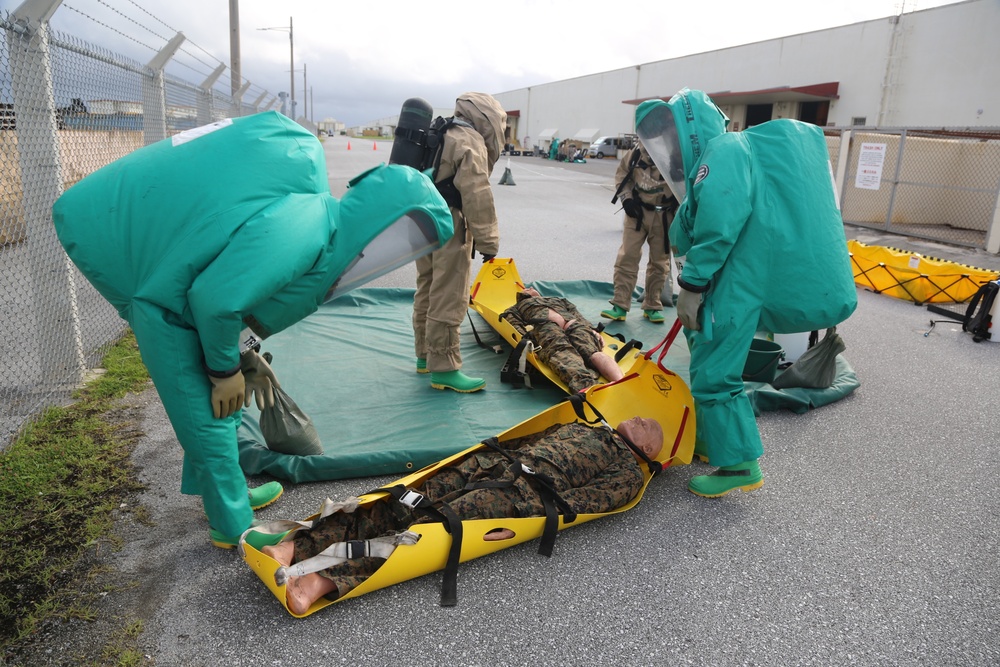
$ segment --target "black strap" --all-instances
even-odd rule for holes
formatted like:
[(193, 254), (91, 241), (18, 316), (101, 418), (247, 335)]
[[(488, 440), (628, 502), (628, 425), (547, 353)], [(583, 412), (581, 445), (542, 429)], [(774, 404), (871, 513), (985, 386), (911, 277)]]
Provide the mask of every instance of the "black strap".
[(441, 601), (441, 606), (454, 606), (457, 602), (457, 571), (460, 560), (463, 532), (462, 520), (446, 503), (437, 506), (421, 494), (400, 484), (389, 487), (383, 487), (369, 493), (386, 493), (403, 504), (411, 508), (414, 512), (428, 516), (443, 524), (452, 539), (443, 575)]
[(750, 470), (726, 470), (719, 468), (711, 475), (716, 476), (725, 477), (746, 476), (750, 476), (751, 472)]
[(614, 358), (616, 362), (620, 362), (628, 352), (634, 349), (642, 349), (642, 342), (635, 339), (632, 339), (614, 354)]
[(618, 186), (611, 201), (612, 204), (616, 204), (622, 192), (632, 178), (632, 171), (640, 161), (640, 151), (637, 147), (633, 153), (629, 163), (629, 168), (627, 173), (620, 184)]
[(479, 346), (485, 349), (488, 349), (497, 354), (502, 353), (503, 349), (501, 344), (488, 345), (484, 343), (479, 334), (471, 317), (471, 313), (467, 311), (467, 315), (476, 341)]

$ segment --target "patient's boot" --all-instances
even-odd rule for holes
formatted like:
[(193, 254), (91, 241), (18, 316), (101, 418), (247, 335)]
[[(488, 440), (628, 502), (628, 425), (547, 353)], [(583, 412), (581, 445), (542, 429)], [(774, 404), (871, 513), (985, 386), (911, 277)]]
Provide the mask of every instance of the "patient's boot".
[(447, 372), (431, 372), (431, 384), (432, 388), (441, 390), (450, 389), (462, 393), (470, 393), (478, 391), (485, 387), (485, 380), (481, 378), (473, 378), (465, 375), (459, 370)]
[(612, 304), (612, 308), (601, 312), (600, 316), (615, 321), (626, 321), (627, 311), (616, 305)]
[(751, 460), (734, 465), (721, 467), (715, 472), (710, 475), (702, 475), (693, 477), (689, 482), (688, 490), (697, 495), (711, 498), (723, 496), (736, 489), (740, 489), (745, 492), (755, 490), (763, 485), (763, 478), (757, 460)]

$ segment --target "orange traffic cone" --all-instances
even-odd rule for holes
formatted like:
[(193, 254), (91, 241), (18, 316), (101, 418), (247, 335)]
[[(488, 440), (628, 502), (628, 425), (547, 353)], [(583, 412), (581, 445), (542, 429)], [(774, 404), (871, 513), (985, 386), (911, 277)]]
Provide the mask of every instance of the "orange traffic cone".
[(377, 142), (373, 142), (373, 151), (376, 150), (377, 150)]
[(347, 150), (351, 150), (351, 145), (349, 141), (347, 145)]

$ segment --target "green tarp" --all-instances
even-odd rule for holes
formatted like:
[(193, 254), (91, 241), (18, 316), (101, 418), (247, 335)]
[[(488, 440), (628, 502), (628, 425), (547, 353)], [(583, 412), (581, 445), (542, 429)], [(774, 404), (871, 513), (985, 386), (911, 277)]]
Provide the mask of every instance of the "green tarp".
[[(527, 419), (564, 399), (566, 394), (551, 384), (538, 383), (531, 389), (502, 384), (498, 377), (510, 349), (474, 311), (462, 326), (463, 372), (488, 379), (486, 389), (470, 395), (431, 389), (429, 377), (415, 372), (411, 317), (414, 289), (360, 288), (319, 309), (315, 314), (263, 342), (262, 351), (273, 353), (272, 366), (284, 390), (313, 419), (325, 450), (323, 455), (294, 456), (268, 451), (261, 435), (255, 406), (245, 410), (240, 433), (240, 464), (248, 475), (267, 473), (279, 479), (301, 482), (408, 473), (468, 448)], [(531, 283), (544, 295), (568, 298), (593, 323), (606, 322), (608, 333), (642, 341), (644, 352), (659, 343), (669, 330), (674, 311), (666, 310), (667, 324), (655, 325), (644, 319), (637, 303), (626, 322), (608, 322), (599, 317), (613, 291), (611, 284), (590, 281), (540, 282)], [(785, 407), (800, 412), (841, 398), (858, 385), (845, 361), (845, 374), (831, 390), (776, 390), (767, 385), (747, 383), (755, 406), (766, 411)], [(683, 335), (679, 335), (662, 363), (688, 381), (689, 356)], [(472, 327), (487, 346), (502, 345), (500, 355), (478, 345)]]

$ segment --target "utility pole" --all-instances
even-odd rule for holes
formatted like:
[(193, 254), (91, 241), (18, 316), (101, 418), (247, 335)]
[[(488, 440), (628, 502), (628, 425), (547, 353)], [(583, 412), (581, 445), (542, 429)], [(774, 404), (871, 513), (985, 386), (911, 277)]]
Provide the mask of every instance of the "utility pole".
[(239, 0), (229, 0), (230, 26), (231, 89), (234, 97), (242, 86), (241, 69), (239, 23)]
[[(289, 32), (290, 44), (290, 98), (289, 117), (295, 120), (295, 87), (294, 76), (295, 72), (294, 65), (294, 45), (293, 20), (291, 16), (287, 30)], [(258, 28), (258, 30), (270, 30), (283, 31), (287, 29), (283, 27), (270, 27), (268, 28)]]

